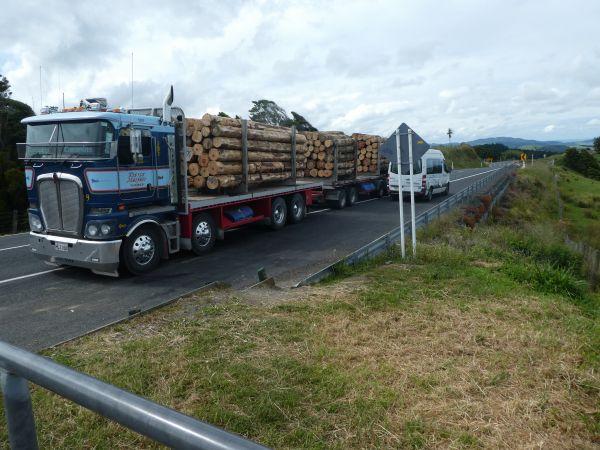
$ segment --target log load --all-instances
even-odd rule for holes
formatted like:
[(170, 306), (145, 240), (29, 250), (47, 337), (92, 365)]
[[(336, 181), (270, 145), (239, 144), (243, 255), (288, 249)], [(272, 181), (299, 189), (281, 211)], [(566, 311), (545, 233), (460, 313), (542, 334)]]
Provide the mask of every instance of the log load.
[[(237, 119), (206, 114), (200, 119), (187, 118), (186, 141), (190, 157), (188, 161), (188, 186), (201, 192), (219, 190), (226, 191), (238, 188), (242, 183), (243, 171), (242, 154), (243, 145), (242, 138), (242, 121)], [(247, 120), (248, 176), (248, 185), (253, 186), (261, 184), (286, 181), (292, 177), (292, 128), (268, 125)], [(306, 162), (306, 136), (296, 132), (296, 177), (304, 177)]]
[(385, 140), (386, 139), (380, 136), (355, 133), (351, 135), (357, 141), (358, 149), (358, 158), (357, 171), (360, 175), (362, 173), (377, 174), (378, 168), (378, 159), (380, 159), (379, 163), (379, 169), (380, 173), (385, 173), (387, 171), (388, 161), (386, 158), (380, 158), (379, 149)]
[[(332, 178), (337, 166), (337, 173), (338, 179), (345, 179), (353, 177), (355, 174), (356, 144), (355, 139), (339, 131), (311, 132), (306, 131), (302, 133), (306, 138), (305, 150), (306, 164), (305, 175), (314, 178)], [(337, 147), (337, 161), (335, 157)]]

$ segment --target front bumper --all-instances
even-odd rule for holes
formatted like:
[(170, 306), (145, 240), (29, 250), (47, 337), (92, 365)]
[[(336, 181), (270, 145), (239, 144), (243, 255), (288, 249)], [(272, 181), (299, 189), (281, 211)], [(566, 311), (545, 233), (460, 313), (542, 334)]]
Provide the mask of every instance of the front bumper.
[[(102, 272), (109, 273), (114, 272), (118, 269), (121, 240), (105, 241), (96, 241), (41, 234), (30, 232), (30, 247), (33, 254), (47, 262), (55, 264), (63, 264), (91, 269), (97, 272)], [(58, 248), (67, 249), (62, 250)]]

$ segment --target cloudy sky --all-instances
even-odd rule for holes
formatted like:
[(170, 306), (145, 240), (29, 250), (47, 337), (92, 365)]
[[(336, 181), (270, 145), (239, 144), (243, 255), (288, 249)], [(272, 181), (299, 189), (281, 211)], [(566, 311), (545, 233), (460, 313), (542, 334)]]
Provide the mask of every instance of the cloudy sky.
[[(58, 105), (64, 91), (67, 105), (76, 103), (84, 96), (106, 96), (112, 106), (130, 106), (131, 52), (134, 56), (134, 106), (159, 106), (170, 84), (174, 85), (176, 102), (192, 117), (220, 110), (245, 117), (253, 99), (268, 98), (287, 109), (301, 113), (318, 128), (388, 135), (400, 122), (407, 122), (429, 142), (444, 142), (447, 127), (455, 129), (455, 141), (465, 141), (480, 137), (507, 136), (541, 139), (581, 139), (600, 135), (600, 0), (543, 1), (503, 0), (409, 1), (172, 1), (119, 1), (37, 2), (21, 0), (4, 4), (0, 18), (0, 72), (11, 81), (14, 98), (34, 105)], [(41, 98), (39, 78), (39, 66), (42, 70)]]

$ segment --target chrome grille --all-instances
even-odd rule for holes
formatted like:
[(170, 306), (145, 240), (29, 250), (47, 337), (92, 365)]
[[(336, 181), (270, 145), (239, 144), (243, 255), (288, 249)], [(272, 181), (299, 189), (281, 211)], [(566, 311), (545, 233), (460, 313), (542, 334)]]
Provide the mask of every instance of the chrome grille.
[(38, 185), (39, 193), (40, 207), (46, 227), (50, 231), (54, 231), (63, 232), (71, 234), (80, 234), (82, 216), (81, 211), (82, 206), (81, 189), (74, 181), (61, 179), (60, 176), (55, 179), (46, 179), (40, 180)]
[(60, 200), (63, 230), (68, 232), (79, 233), (80, 202), (80, 191), (78, 186), (72, 181), (60, 180)]
[(44, 180), (39, 182), (39, 193), (40, 207), (44, 220), (45, 220), (47, 229), (52, 230), (60, 230), (62, 229), (59, 211), (58, 197), (58, 193), (54, 180)]

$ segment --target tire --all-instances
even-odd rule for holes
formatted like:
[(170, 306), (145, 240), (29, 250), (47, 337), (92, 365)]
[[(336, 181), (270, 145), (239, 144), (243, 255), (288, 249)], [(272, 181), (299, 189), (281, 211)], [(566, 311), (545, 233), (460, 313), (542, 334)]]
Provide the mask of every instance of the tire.
[(286, 203), (283, 198), (277, 197), (272, 201), (271, 206), (271, 213), (269, 227), (274, 230), (278, 230), (284, 227), (286, 223), (288, 214), (287, 209)]
[(377, 186), (377, 192), (376, 194), (378, 198), (380, 198), (384, 197), (386, 193), (386, 189), (385, 185), (383, 181), (379, 181), (378, 185)]
[(301, 222), (305, 218), (306, 214), (306, 206), (304, 196), (298, 193), (296, 193), (289, 198), (287, 207), (288, 211), (288, 223), (295, 224)]
[(354, 205), (358, 200), (358, 191), (356, 187), (352, 186), (347, 189), (346, 193), (347, 201), (347, 206), (350, 207)]
[(433, 196), (433, 188), (432, 190), (431, 186), (427, 192), (427, 193), (424, 197), (425, 201), (430, 202), (432, 200)]
[(194, 216), (192, 224), (192, 232), (191, 241), (192, 251), (197, 255), (202, 255), (211, 251), (214, 246), (216, 240), (217, 230), (213, 217), (208, 213), (201, 213)]
[(449, 195), (450, 187), (450, 183), (449, 181), (444, 192), (444, 195), (447, 196)]
[(330, 200), (329, 203), (333, 209), (342, 209), (346, 207), (347, 203), (347, 198), (346, 191), (344, 190), (336, 190), (337, 195), (337, 199), (333, 200)]
[(141, 226), (123, 241), (121, 248), (121, 254), (123, 263), (126, 270), (135, 275), (141, 275), (152, 271), (160, 264), (161, 255), (162, 237), (159, 235), (160, 231), (153, 227), (149, 226)]

